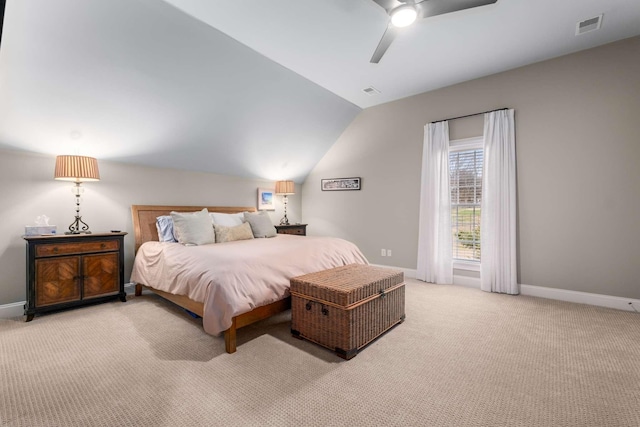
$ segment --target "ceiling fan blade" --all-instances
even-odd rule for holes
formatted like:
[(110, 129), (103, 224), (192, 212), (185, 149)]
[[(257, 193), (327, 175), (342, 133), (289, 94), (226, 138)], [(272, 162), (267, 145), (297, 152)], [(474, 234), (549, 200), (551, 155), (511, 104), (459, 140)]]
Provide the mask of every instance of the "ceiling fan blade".
[(388, 12), (396, 7), (397, 7), (403, 4), (405, 0), (401, 1), (397, 0), (371, 0), (380, 6)]
[(378, 63), (387, 50), (390, 45), (395, 38), (398, 32), (398, 29), (390, 24), (389, 24), (374, 53), (369, 63)]
[(458, 11), (487, 5), (492, 4), (497, 2), (497, 0), (425, 0), (417, 4), (418, 14), (418, 18), (424, 18)]

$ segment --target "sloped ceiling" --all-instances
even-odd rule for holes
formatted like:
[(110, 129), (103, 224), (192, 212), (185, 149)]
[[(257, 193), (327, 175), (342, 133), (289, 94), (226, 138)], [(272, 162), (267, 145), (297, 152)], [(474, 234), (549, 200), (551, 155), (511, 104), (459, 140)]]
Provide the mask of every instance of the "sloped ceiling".
[[(7, 0), (0, 54), (0, 147), (52, 154), (76, 153), (124, 162), (269, 179), (292, 179), (301, 182), (361, 109), (640, 34), (640, 0), (498, 0), (495, 4), (420, 20), (400, 33), (378, 65), (368, 63), (387, 25), (388, 14), (371, 0)], [(604, 14), (602, 29), (576, 37), (576, 22)], [(382, 93), (370, 97), (361, 90), (372, 85)]]
[(52, 154), (75, 153), (124, 162), (268, 179), (293, 179), (300, 183), (360, 110), (357, 106), (259, 54), (235, 40), (164, 2), (156, 0), (8, 0), (0, 56), (0, 144), (5, 147)]
[[(387, 26), (389, 17), (385, 10), (372, 0), (236, 0), (223, 2), (207, 0), (165, 0), (277, 62), (363, 108), (372, 106), (593, 47), (640, 34), (640, 0), (498, 0), (493, 4), (418, 20), (412, 26), (402, 29), (378, 65), (369, 62)], [(575, 32), (577, 22), (604, 14), (601, 29), (578, 36)], [(368, 95), (361, 90), (372, 85), (382, 93), (374, 96)], [(467, 0), (425, 0), (429, 2), (467, 3)]]

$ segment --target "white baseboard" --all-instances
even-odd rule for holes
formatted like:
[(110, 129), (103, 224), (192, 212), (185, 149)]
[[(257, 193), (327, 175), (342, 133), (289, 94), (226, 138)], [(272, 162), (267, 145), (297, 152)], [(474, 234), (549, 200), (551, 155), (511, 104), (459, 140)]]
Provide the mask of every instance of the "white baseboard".
[[(564, 301), (605, 307), (628, 311), (633, 311), (640, 312), (640, 299), (635, 299), (561, 289), (521, 284), (520, 286), (521, 294), (531, 296)], [(24, 313), (24, 307), (25, 301), (22, 301), (3, 305), (0, 305), (0, 318), (9, 318), (22, 316)], [(480, 289), (480, 279), (466, 276), (454, 275), (454, 285), (469, 287)], [(371, 264), (374, 266), (386, 268), (391, 268), (403, 271), (406, 278), (416, 278), (417, 272), (415, 269), (409, 269), (391, 266), (379, 265)], [(128, 295), (132, 295), (135, 289), (135, 285), (128, 282), (125, 286), (125, 291)]]
[(636, 299), (613, 296), (561, 289), (529, 285), (520, 285), (522, 295), (525, 295), (564, 301), (605, 307), (628, 311), (640, 311), (640, 300)]
[(0, 318), (10, 318), (22, 316), (24, 313), (24, 306), (26, 303), (26, 301), (19, 301), (21, 302), (9, 303), (11, 304), (0, 305)]
[[(462, 276), (454, 275), (454, 284), (469, 287), (480, 288), (480, 282), (479, 278), (475, 278), (466, 276)], [(416, 279), (417, 275), (417, 270), (385, 265), (371, 264), (373, 266), (394, 269), (403, 271), (405, 277), (407, 278)]]
[[(640, 311), (640, 300), (636, 299), (613, 296), (562, 289), (520, 284), (520, 295), (524, 295), (557, 300), (576, 303), (592, 305), (628, 311)], [(480, 279), (471, 277), (454, 275), (454, 284), (469, 287), (480, 289)]]
[[(524, 295), (557, 300), (576, 303), (592, 305), (628, 311), (633, 311), (640, 312), (640, 299), (627, 298), (562, 289), (520, 284), (520, 293)], [(453, 278), (454, 285), (469, 287), (480, 289), (480, 279), (467, 276), (454, 275)], [(401, 270), (405, 272), (405, 277), (411, 278), (415, 278), (417, 274), (416, 269), (405, 269), (391, 266), (377, 265), (380, 267), (392, 268)]]
[(453, 284), (462, 286), (475, 288), (480, 289), (480, 279), (478, 278), (473, 277), (456, 275), (454, 273), (453, 280)]
[[(22, 316), (24, 315), (24, 305), (26, 304), (26, 300), (13, 303), (0, 305), (0, 318), (10, 318)], [(124, 285), (125, 292), (129, 295), (133, 295), (135, 291), (135, 285), (132, 283), (128, 283)]]
[(382, 265), (374, 264), (369, 264), (376, 267), (377, 267), (393, 269), (402, 271), (403, 272), (405, 277), (415, 279), (417, 275), (417, 270), (413, 269), (409, 269), (393, 266)]

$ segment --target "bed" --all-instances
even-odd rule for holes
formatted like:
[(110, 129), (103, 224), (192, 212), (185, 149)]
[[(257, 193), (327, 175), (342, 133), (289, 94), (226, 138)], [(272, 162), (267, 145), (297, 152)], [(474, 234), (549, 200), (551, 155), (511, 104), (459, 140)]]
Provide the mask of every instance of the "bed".
[(367, 260), (355, 245), (342, 239), (334, 238), (278, 234), (275, 238), (264, 238), (188, 247), (175, 243), (158, 242), (156, 218), (174, 211), (181, 212), (193, 212), (206, 208), (210, 212), (228, 213), (255, 212), (255, 207), (162, 206), (132, 205), (136, 254), (131, 279), (136, 285), (135, 295), (139, 296), (145, 288), (203, 318), (203, 326), (206, 332), (215, 335), (224, 333), (226, 353), (236, 352), (236, 333), (237, 329), (264, 319), (290, 308), (289, 281), (292, 277), (342, 265), (357, 263), (368, 264)]

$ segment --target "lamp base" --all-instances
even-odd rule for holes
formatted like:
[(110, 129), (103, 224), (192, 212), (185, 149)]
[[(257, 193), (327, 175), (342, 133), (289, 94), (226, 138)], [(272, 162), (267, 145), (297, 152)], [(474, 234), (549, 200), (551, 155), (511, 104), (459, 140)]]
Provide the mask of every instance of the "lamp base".
[(287, 215), (287, 203), (288, 201), (287, 194), (284, 194), (283, 198), (284, 216), (281, 220), (279, 225), (289, 225), (289, 221)]
[(65, 232), (66, 235), (81, 234), (91, 234), (91, 231), (89, 231), (89, 226), (83, 220), (82, 222), (81, 216), (76, 215), (74, 222), (69, 226), (69, 231)]

